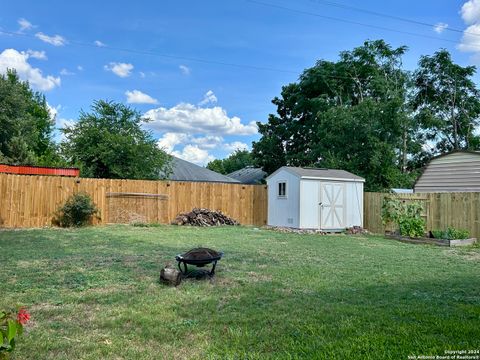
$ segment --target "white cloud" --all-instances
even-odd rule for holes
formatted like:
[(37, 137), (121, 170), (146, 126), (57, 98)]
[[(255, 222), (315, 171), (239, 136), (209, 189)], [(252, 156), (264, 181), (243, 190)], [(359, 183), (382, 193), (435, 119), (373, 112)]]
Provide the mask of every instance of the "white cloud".
[(467, 52), (480, 52), (480, 24), (476, 24), (470, 26), (465, 30), (460, 43), (458, 46), (459, 50)]
[(213, 92), (212, 90), (208, 90), (205, 94), (203, 100), (199, 102), (199, 105), (205, 105), (211, 103), (216, 103), (218, 99), (217, 98)]
[(233, 152), (237, 150), (249, 150), (249, 146), (246, 144), (242, 142), (238, 141), (233, 141), (235, 142), (223, 144), (224, 149), (232, 153)]
[(106, 45), (106, 44), (98, 40), (96, 40), (94, 41), (94, 45), (96, 45), (98, 47), (105, 47)]
[(146, 76), (147, 75), (143, 72), (139, 72), (139, 74), (141, 78), (145, 78)]
[(60, 85), (61, 81), (60, 77), (56, 77), (48, 75), (44, 77), (40, 69), (32, 67), (28, 62), (29, 54), (25, 52), (20, 52), (14, 49), (5, 49), (0, 55), (0, 73), (4, 74), (9, 69), (15, 69), (21, 79), (27, 81), (36, 89), (43, 91), (48, 91)]
[(440, 22), (434, 25), (434, 31), (438, 33), (439, 34), (443, 33), (448, 27), (449, 25), (445, 23)]
[(19, 27), (19, 32), (23, 32), (23, 31), (32, 29), (34, 26), (33, 24), (24, 18), (19, 18), (17, 22), (19, 24), (20, 28)]
[(79, 71), (83, 71), (84, 70), (83, 66), (79, 65), (77, 67), (78, 72)]
[[(231, 153), (236, 150), (250, 149), (248, 145), (240, 141), (226, 142), (223, 136), (240, 135), (255, 135), (258, 131), (255, 121), (245, 124), (237, 117), (229, 117), (224, 109), (218, 106), (208, 108), (186, 103), (181, 103), (169, 108), (161, 107), (147, 111), (143, 116), (151, 120), (143, 125), (163, 134), (157, 145), (173, 155), (200, 165), (204, 165), (215, 158), (209, 152), (213, 150)], [(203, 98), (209, 102), (217, 102), (216, 97), (212, 91), (208, 91)]]
[(257, 127), (254, 121), (244, 125), (239, 117), (229, 117), (223, 108), (216, 106), (212, 108), (204, 108), (186, 103), (181, 103), (171, 108), (167, 108), (161, 107), (147, 111), (144, 115), (152, 121), (148, 123), (149, 127), (162, 132), (182, 132), (192, 134), (238, 135), (251, 135), (257, 133)]
[(158, 139), (157, 145), (165, 151), (169, 153), (170, 153), (174, 150), (175, 146), (181, 144), (185, 142), (190, 138), (187, 134), (179, 133), (165, 133), (162, 138)]
[[(248, 150), (249, 146), (243, 142), (237, 141), (230, 143), (225, 143), (223, 137), (211, 135), (203, 136), (194, 136), (183, 133), (179, 133), (167, 132), (157, 141), (158, 146), (168, 153), (186, 160), (202, 165), (214, 159), (214, 156), (209, 153), (210, 150), (219, 149), (226, 151), (230, 154), (237, 150)], [(183, 147), (182, 151), (176, 148)]]
[(186, 75), (190, 75), (191, 71), (191, 69), (185, 65), (180, 65), (179, 68), (182, 73), (182, 74)]
[(136, 104), (158, 104), (158, 101), (149, 95), (142, 92), (138, 90), (134, 90), (132, 91), (126, 91), (125, 94), (127, 97), (127, 103)]
[(76, 123), (76, 121), (72, 119), (58, 118), (56, 122), (56, 126), (60, 129), (74, 126)]
[(198, 165), (205, 166), (209, 162), (215, 159), (215, 157), (209, 154), (208, 151), (201, 149), (196, 145), (186, 145), (181, 152), (177, 151), (173, 151), (172, 154), (173, 155), (180, 158)]
[(50, 105), (47, 101), (47, 108), (50, 115), (51, 120), (54, 121), (57, 119), (57, 116), (61, 108), (61, 105), (55, 106)]
[(480, 0), (470, 0), (463, 4), (460, 12), (462, 17), (466, 24), (473, 24), (479, 21), (480, 19)]
[(47, 60), (47, 57), (45, 51), (37, 51), (29, 49), (28, 51), (27, 49), (27, 53), (29, 57), (34, 58), (40, 60)]
[(39, 32), (35, 34), (35, 38), (36, 37), (42, 41), (50, 44), (54, 46), (64, 46), (67, 42), (65, 38), (57, 34), (58, 35), (50, 36), (45, 34), (41, 32)]
[(62, 68), (60, 72), (60, 75), (67, 76), (75, 75), (75, 73), (68, 70), (64, 68)]
[(162, 148), (168, 152), (172, 152), (177, 145), (187, 145), (191, 144), (196, 146), (201, 149), (208, 150), (219, 148), (229, 150), (229, 144), (223, 144), (224, 140), (223, 137), (219, 136), (210, 135), (204, 136), (195, 136), (184, 133), (180, 133), (168, 132), (163, 134), (162, 138), (158, 139), (158, 146)]
[(109, 64), (104, 66), (105, 70), (113, 72), (116, 75), (123, 78), (130, 76), (132, 71), (134, 67), (132, 64), (128, 63), (124, 63), (110, 62)]

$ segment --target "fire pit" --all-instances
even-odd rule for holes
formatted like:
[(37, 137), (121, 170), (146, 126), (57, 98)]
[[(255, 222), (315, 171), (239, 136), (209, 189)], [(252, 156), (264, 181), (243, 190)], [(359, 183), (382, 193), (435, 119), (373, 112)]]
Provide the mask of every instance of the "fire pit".
[[(195, 248), (185, 253), (176, 256), (176, 260), (178, 263), (178, 267), (184, 278), (185, 277), (192, 277), (199, 278), (207, 276), (209, 277), (213, 277), (215, 273), (215, 268), (218, 260), (222, 258), (224, 252), (218, 252), (214, 250), (207, 248)], [(187, 265), (194, 265), (199, 268), (212, 263), (213, 264), (210, 271), (202, 269), (196, 270), (189, 270)]]

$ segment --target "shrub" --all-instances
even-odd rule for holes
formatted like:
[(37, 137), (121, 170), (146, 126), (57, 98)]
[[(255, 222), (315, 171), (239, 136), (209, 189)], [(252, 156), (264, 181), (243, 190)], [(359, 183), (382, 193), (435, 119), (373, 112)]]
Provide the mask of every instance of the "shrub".
[(385, 198), (382, 207), (382, 220), (384, 225), (395, 225), (402, 236), (417, 237), (424, 236), (425, 228), (425, 222), (421, 215), (423, 208), (422, 203), (417, 201), (407, 202), (394, 198)]
[(469, 238), (469, 231), (464, 229), (457, 229), (453, 227), (448, 227), (447, 230), (434, 230), (433, 229), (432, 234), (435, 238), (442, 239), (454, 240), (456, 239), (460, 240), (461, 239), (465, 239)]
[(30, 320), (30, 315), (25, 309), (21, 307), (16, 315), (13, 313), (4, 311), (0, 311), (0, 360), (8, 359), (10, 353), (15, 349), (16, 339), (18, 336), (22, 335), (23, 331), (23, 325)]
[(84, 193), (78, 193), (71, 196), (66, 202), (59, 210), (57, 213), (56, 222), (59, 225), (63, 227), (77, 227), (84, 226), (90, 223), (91, 219), (98, 211), (96, 207), (88, 194)]
[(446, 232), (442, 230), (432, 230), (431, 232), (434, 238), (439, 239), (446, 239)]
[(425, 223), (424, 219), (420, 218), (406, 217), (402, 217), (399, 221), (400, 234), (403, 236), (416, 237), (420, 237), (424, 236), (425, 230)]

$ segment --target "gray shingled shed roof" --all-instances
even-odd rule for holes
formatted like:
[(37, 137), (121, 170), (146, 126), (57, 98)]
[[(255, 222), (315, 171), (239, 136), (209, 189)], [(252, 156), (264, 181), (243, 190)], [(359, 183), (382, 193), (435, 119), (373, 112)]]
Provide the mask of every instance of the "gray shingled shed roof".
[(331, 169), (319, 168), (308, 168), (294, 167), (284, 166), (279, 169), (269, 176), (270, 177), (274, 174), (283, 169), (292, 173), (302, 178), (328, 179), (351, 180), (361, 181), (365, 181), (365, 179), (361, 177), (344, 170)]
[(259, 184), (266, 177), (267, 173), (262, 170), (261, 168), (257, 168), (248, 166), (248, 167), (243, 168), (234, 172), (227, 174), (227, 176), (237, 180), (245, 184)]
[(220, 182), (235, 183), (239, 183), (239, 181), (218, 173), (197, 165), (176, 157), (172, 156), (172, 174), (168, 178), (169, 180), (184, 181), (212, 182)]

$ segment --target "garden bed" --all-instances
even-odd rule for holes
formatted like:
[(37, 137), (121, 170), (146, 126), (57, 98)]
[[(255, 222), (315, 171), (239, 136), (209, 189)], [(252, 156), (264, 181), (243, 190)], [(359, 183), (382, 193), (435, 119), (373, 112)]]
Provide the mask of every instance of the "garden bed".
[(397, 240), (403, 242), (419, 244), (431, 244), (441, 246), (453, 247), (458, 246), (467, 246), (474, 245), (477, 240), (476, 238), (462, 239), (456, 239), (452, 240), (446, 239), (441, 239), (425, 237), (412, 238), (412, 237), (398, 235), (396, 234), (385, 234), (385, 238)]

